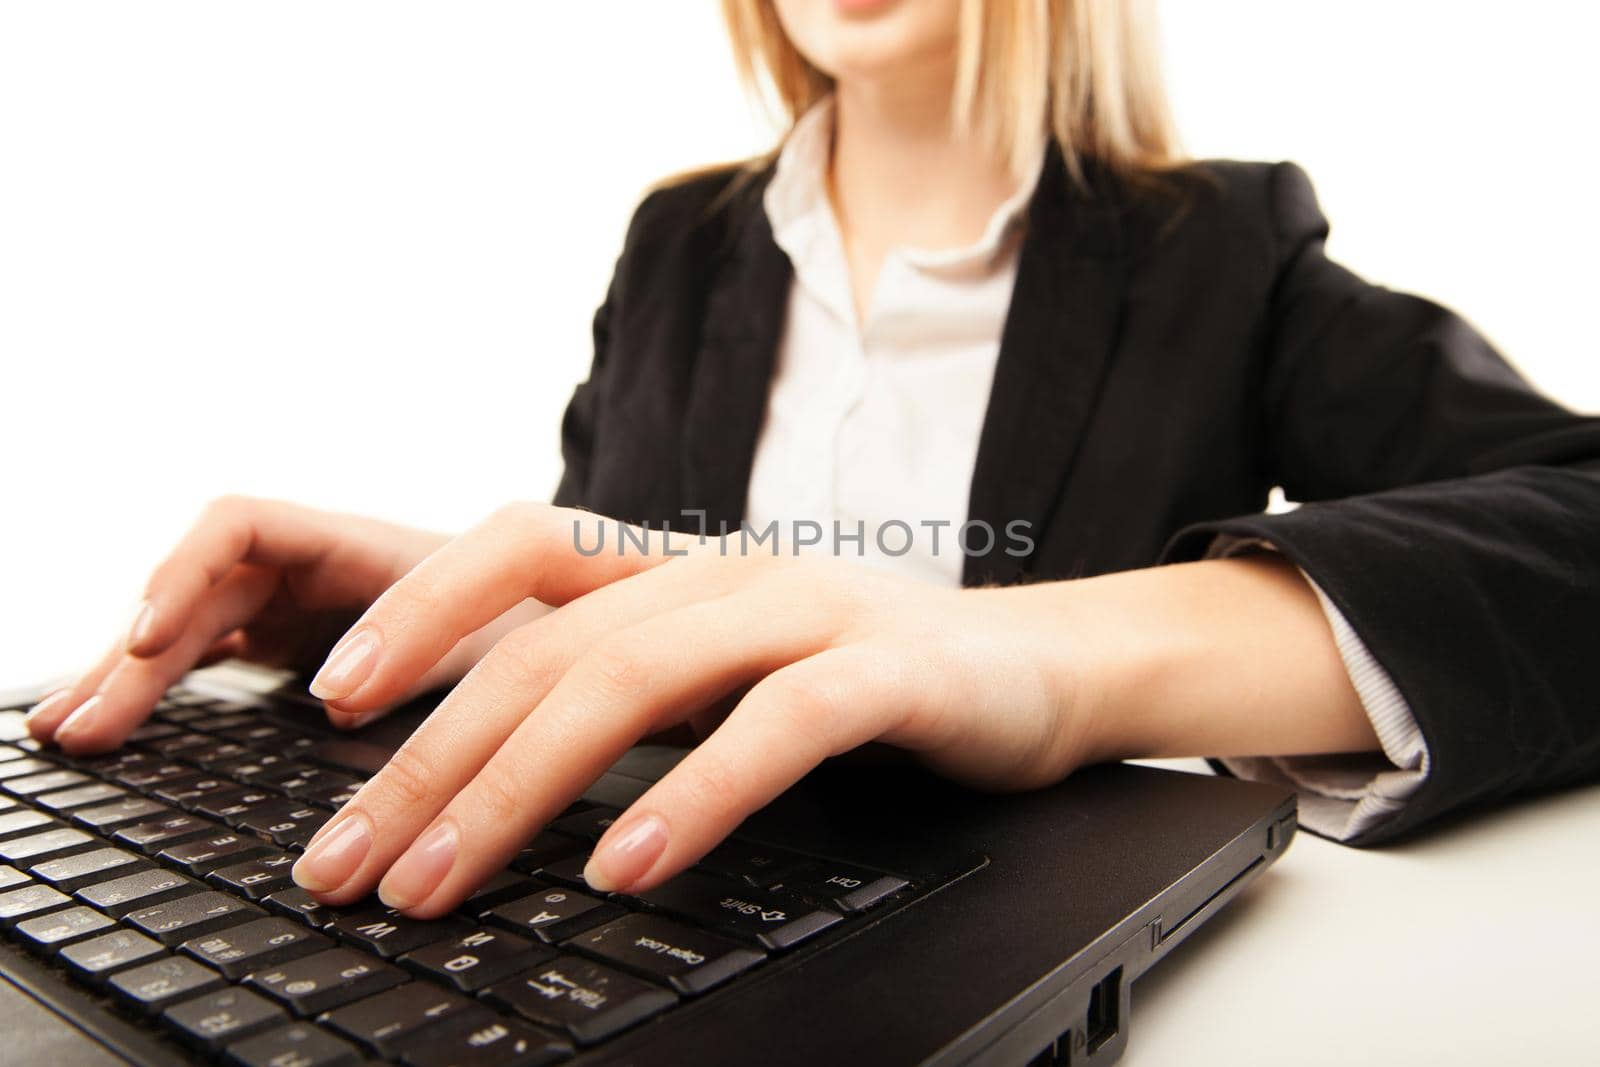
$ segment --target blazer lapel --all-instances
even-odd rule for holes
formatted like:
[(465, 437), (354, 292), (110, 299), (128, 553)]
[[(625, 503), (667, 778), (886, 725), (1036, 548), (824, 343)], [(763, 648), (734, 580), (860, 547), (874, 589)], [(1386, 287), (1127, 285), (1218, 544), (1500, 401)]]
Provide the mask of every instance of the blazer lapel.
[[(1118, 333), (1124, 286), (1117, 207), (1110, 179), (1089, 169), (1089, 192), (1074, 186), (1058, 151), (1051, 149), (1029, 210), (1012, 299), (1003, 331), (992, 389), (981, 434), (969, 500), (969, 520), (987, 522), (996, 534), (989, 553), (965, 558), (964, 584), (1013, 583), (1029, 574), (1093, 410)], [(1035, 542), (1034, 554), (1021, 558), (1008, 555), (1007, 525), (1020, 520), (1030, 525), (1020, 530)]]
[[(735, 530), (743, 516), (756, 444), (763, 421), (792, 278), (792, 264), (773, 239), (760, 197), (768, 175), (761, 175), (734, 194), (739, 199), (729, 207), (728, 244), (710, 279), (699, 347), (694, 360), (683, 441), (682, 478), (684, 508), (706, 511), (704, 533), (716, 534), (721, 526)], [(686, 517), (673, 519), (674, 526), (690, 531), (695, 524)]]

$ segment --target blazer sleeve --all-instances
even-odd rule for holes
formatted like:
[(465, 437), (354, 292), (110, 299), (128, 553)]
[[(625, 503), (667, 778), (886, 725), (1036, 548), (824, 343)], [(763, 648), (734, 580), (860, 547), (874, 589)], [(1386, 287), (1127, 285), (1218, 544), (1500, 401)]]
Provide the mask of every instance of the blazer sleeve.
[(1600, 419), (1578, 416), (1539, 394), (1465, 321), (1433, 303), (1366, 283), (1325, 256), (1326, 223), (1306, 175), (1292, 164), (1280, 164), (1269, 173), (1270, 232), (1278, 265), (1265, 323), (1266, 353), (1260, 380), (1270, 474), (1301, 507), (1286, 514), (1247, 516), (1189, 527), (1168, 544), (1166, 560), (1201, 558), (1217, 534), (1267, 540), (1299, 566), (1329, 597), (1399, 688), (1422, 730), (1429, 756), (1428, 778), (1400, 812), (1348, 843), (1366, 845), (1397, 838), (1464, 808), (1600, 776), (1600, 659), (1593, 648), (1600, 631)]
[(595, 314), (592, 326), (594, 354), (588, 378), (577, 386), (564, 413), (561, 424), (561, 448), (564, 466), (562, 475), (552, 502), (563, 507), (587, 507), (591, 466), (601, 421), (600, 386), (606, 369), (610, 319), (615, 292), (615, 281), (611, 290)]

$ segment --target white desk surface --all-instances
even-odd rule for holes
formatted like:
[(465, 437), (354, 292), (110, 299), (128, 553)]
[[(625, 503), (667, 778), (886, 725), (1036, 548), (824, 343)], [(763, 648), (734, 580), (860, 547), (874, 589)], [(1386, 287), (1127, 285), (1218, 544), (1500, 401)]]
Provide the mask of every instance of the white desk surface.
[[(1300, 833), (1286, 855), (1133, 988), (1125, 1065), (1284, 1064), (1600, 1064), (1600, 892), (1600, 785), (1528, 801), (1391, 849), (1355, 850)], [(0, 690), (38, 683), (9, 663), (0, 668)], [(1167, 760), (1154, 765), (1207, 772), (1201, 760)]]

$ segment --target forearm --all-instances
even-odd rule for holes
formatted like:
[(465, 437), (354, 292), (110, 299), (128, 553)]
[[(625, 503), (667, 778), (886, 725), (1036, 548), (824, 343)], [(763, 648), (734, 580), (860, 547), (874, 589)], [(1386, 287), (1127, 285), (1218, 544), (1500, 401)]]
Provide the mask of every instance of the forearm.
[(1074, 714), (1085, 716), (1090, 758), (1100, 760), (1134, 757), (1272, 755), (1369, 751), (1379, 747), (1371, 724), (1352, 685), (1315, 592), (1292, 564), (1278, 557), (1262, 556), (1177, 565), (1031, 588), (1028, 595), (1050, 597), (1072, 642), (1063, 642), (1059, 669), (1073, 675)]

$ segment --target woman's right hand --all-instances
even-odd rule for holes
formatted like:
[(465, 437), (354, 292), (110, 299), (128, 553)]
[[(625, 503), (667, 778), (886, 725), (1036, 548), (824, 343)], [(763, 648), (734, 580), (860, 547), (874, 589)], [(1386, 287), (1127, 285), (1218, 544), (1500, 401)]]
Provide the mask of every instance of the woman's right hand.
[[(147, 717), (166, 690), (197, 665), (232, 656), (269, 666), (311, 670), (322, 663), (333, 643), (384, 591), (448, 538), (441, 535), (356, 516), (321, 511), (279, 501), (227, 496), (211, 503), (147, 583), (145, 599), (130, 631), (78, 682), (50, 693), (31, 710), (27, 725), (35, 739), (53, 740), (74, 754), (114, 749)], [(438, 676), (451, 671), (462, 674), (469, 664), (443, 663), (417, 689), (447, 680)]]

